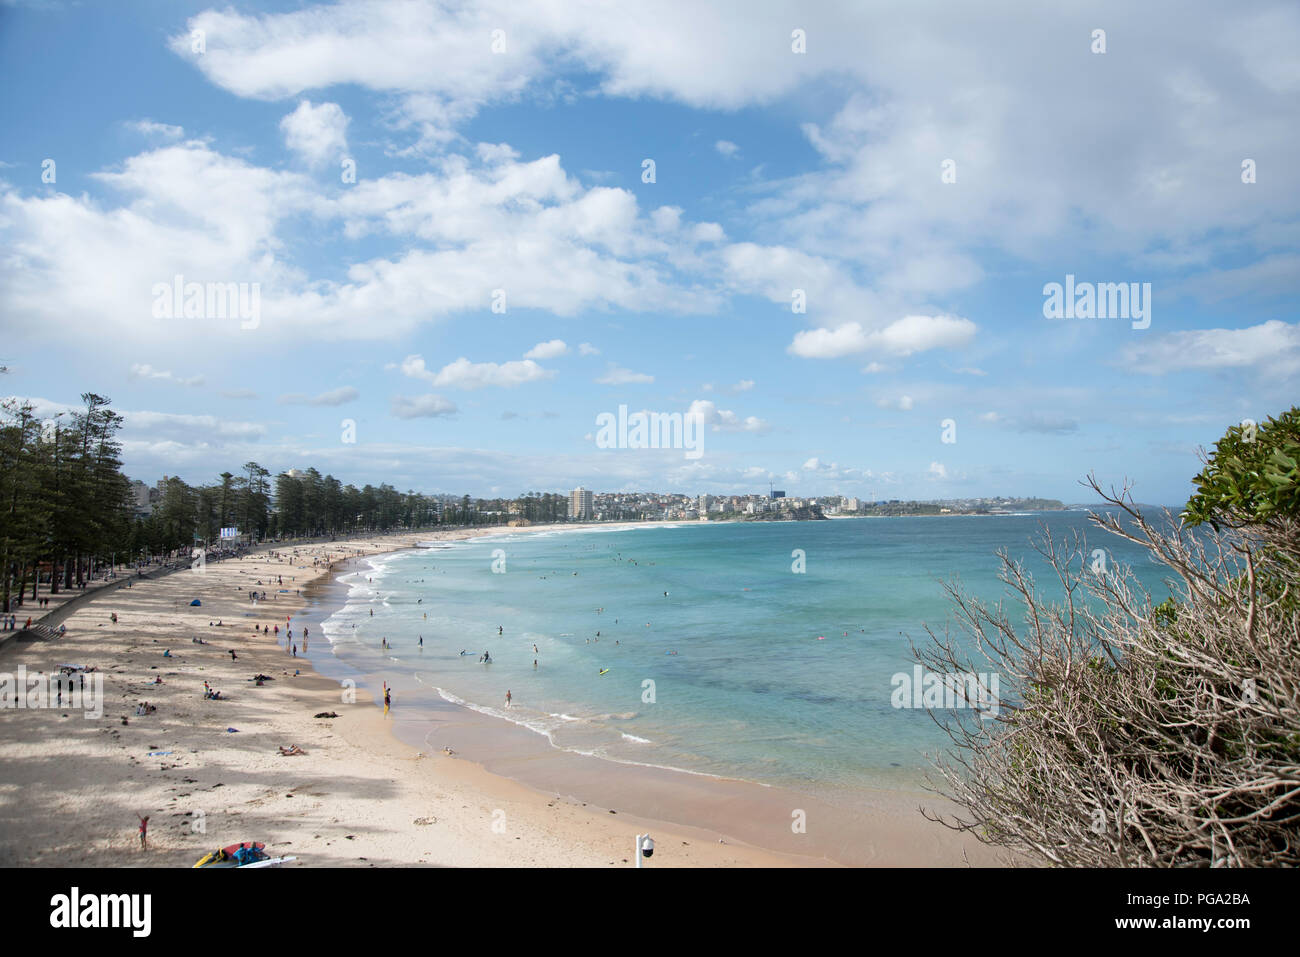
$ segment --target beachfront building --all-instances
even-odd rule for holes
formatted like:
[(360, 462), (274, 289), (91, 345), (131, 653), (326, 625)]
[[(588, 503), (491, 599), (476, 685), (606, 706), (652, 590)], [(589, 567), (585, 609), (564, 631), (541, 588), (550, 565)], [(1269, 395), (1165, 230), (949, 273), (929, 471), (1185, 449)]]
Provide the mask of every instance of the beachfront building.
[(570, 493), (569, 514), (570, 520), (579, 521), (590, 520), (594, 518), (594, 511), (593, 492), (580, 486)]

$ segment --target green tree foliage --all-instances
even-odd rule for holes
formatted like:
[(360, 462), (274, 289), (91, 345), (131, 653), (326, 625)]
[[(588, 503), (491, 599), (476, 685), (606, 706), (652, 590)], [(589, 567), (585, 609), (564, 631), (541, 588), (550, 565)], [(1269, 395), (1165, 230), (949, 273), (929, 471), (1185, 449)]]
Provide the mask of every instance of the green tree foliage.
[(1216, 528), (1268, 523), (1279, 517), (1300, 517), (1300, 409), (1293, 408), (1256, 426), (1249, 422), (1230, 428), (1207, 458), (1205, 468), (1194, 479), (1197, 491), (1187, 504), (1183, 514), (1184, 521), (1191, 526), (1207, 523)]
[(194, 546), (217, 544), (221, 527), (236, 527), (250, 540), (322, 537), (426, 528), (439, 525), (479, 525), (505, 522), (513, 508), (533, 522), (555, 522), (567, 519), (567, 498), (561, 494), (531, 494), (518, 503), (402, 492), (390, 485), (354, 487), (312, 468), (273, 475), (256, 461), (246, 462), (239, 471), (224, 471), (211, 484), (192, 486), (178, 477), (164, 477), (150, 493), (152, 506), (146, 514), (134, 515), (132, 485), (122, 472), (121, 445), (116, 438), (123, 421), (104, 396), (89, 392), (82, 395), (83, 407), (41, 420), (30, 403), (10, 399), (0, 404), (0, 604), (9, 612), (25, 593), (35, 597), (38, 581), (52, 591), (78, 583), (113, 557), (123, 560), (162, 556), (188, 559)]

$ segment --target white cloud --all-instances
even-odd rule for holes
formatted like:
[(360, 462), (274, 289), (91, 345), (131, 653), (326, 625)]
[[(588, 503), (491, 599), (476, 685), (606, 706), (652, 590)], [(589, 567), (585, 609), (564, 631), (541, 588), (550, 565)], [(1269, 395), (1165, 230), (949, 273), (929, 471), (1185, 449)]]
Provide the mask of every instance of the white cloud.
[(127, 122), (127, 127), (146, 137), (167, 140), (176, 140), (184, 137), (184, 129), (180, 126), (162, 123), (147, 119)]
[[(959, 10), (923, 5), (819, 4), (800, 15), (817, 55), (791, 57), (789, 4), (757, 1), (738, 20), (727, 7), (672, 0), (644, 8), (593, 4), (514, 4), (504, 1), (341, 2), (278, 13), (200, 12), (170, 38), (170, 47), (213, 82), (239, 96), (272, 101), (344, 84), (375, 91), (391, 104), (384, 121), (408, 140), (392, 150), (440, 151), (484, 105), (553, 95), (562, 81), (579, 72), (604, 96), (666, 100), (711, 110), (761, 107), (802, 90), (847, 89), (843, 104), (830, 121), (805, 124), (806, 139), (823, 157), (824, 169), (770, 185), (770, 222), (809, 253), (842, 257), (881, 277), (882, 291), (904, 297), (967, 287), (984, 275), (966, 249), (985, 241), (1015, 254), (1038, 256), (1085, 214), (1091, 243), (1134, 254), (1205, 243), (1210, 230), (1256, 232), (1300, 209), (1300, 190), (1285, 182), (1266, 206), (1241, 202), (1241, 184), (1228, 175), (1207, 185), (1200, 170), (1237, 168), (1244, 142), (1259, 156), (1290, 155), (1290, 103), (1300, 72), (1283, 52), (1300, 29), (1300, 13), (1287, 4), (1243, 11), (1194, 2), (1174, 30), (1160, 7), (1128, 4), (1111, 12), (1111, 34), (1148, 37), (1140, 62), (1091, 56), (1059, 30), (1059, 12), (1050, 7)], [(1063, 105), (1089, 127), (1095, 148), (1062, 155), (1054, 141), (1018, 118), (1056, 114)], [(1079, 58), (1091, 68), (1042, 71), (1043, 54)], [(506, 26), (506, 52), (490, 54), (492, 30)], [(940, 163), (955, 160), (957, 182), (940, 186)], [(203, 54), (192, 53), (190, 33), (199, 28), (208, 38)]]
[(650, 213), (649, 218), (654, 230), (659, 233), (673, 233), (680, 228), (683, 210), (679, 207), (673, 206), (662, 206), (655, 209)]
[(530, 359), (503, 363), (474, 363), (462, 356), (435, 373), (427, 368), (424, 359), (418, 355), (411, 355), (404, 359), (400, 367), (402, 372), (409, 377), (425, 380), (436, 387), (472, 390), (489, 387), (511, 388), (524, 384), (553, 377), (554, 371), (545, 369)]
[(761, 433), (770, 430), (770, 424), (755, 416), (742, 417), (732, 411), (719, 409), (715, 403), (709, 400), (694, 400), (687, 413), (697, 417), (702, 425), (710, 426), (716, 431)]
[(286, 147), (296, 153), (311, 166), (320, 166), (327, 163), (338, 164), (348, 151), (346, 135), (349, 119), (338, 104), (329, 102), (314, 106), (307, 100), (302, 100), (296, 110), (282, 118), (280, 127), (284, 135)]
[(600, 355), (600, 350), (591, 344), (586, 342), (584, 342), (579, 345), (579, 353), (583, 356)]
[(715, 144), (715, 148), (719, 153), (725, 157), (730, 158), (734, 157), (739, 152), (739, 148), (735, 143), (725, 140), (720, 139)]
[(1257, 325), (1239, 329), (1221, 328), (1175, 332), (1127, 346), (1122, 354), (1122, 364), (1133, 371), (1154, 375), (1194, 369), (1241, 369), (1254, 368), (1271, 375), (1286, 375), (1300, 371), (1300, 323), (1291, 324), (1278, 320), (1271, 320)]
[[(697, 314), (713, 311), (725, 300), (721, 286), (679, 281), (674, 261), (688, 261), (691, 243), (679, 236), (675, 247), (656, 235), (631, 192), (601, 187), (587, 190), (566, 175), (555, 155), (522, 164), (495, 150), (482, 162), (462, 156), (445, 156), (431, 173), (364, 178), (350, 188), (323, 193), (319, 184), (301, 173), (263, 169), (191, 141), (134, 155), (116, 170), (90, 175), (124, 200), (116, 203), (46, 192), (25, 196), (0, 184), (0, 237), (9, 252), (0, 280), (0, 307), (37, 325), (76, 330), (79, 317), (92, 313), (122, 344), (157, 340), (153, 288), (180, 275), (195, 281), (258, 284), (262, 319), (258, 337), (290, 338), (308, 328), (315, 339), (380, 339), (402, 334), (451, 314), (489, 308), (492, 289), (505, 288), (510, 309), (531, 308), (572, 316), (592, 307)], [(303, 270), (294, 242), (304, 217), (310, 217), (315, 238), (356, 240), (375, 232), (392, 239), (392, 256), (345, 263), (338, 274), (316, 279)], [(211, 343), (240, 336), (239, 322), (203, 320), (168, 327), (167, 342)]]
[(959, 348), (969, 343), (976, 331), (976, 325), (968, 319), (941, 315), (937, 316), (911, 315), (898, 320), (877, 331), (868, 331), (858, 322), (850, 322), (833, 329), (820, 328), (798, 332), (787, 350), (791, 354), (807, 358), (832, 358), (872, 351), (901, 356), (938, 348)]
[(234, 440), (247, 440), (260, 438), (266, 434), (267, 426), (257, 423), (236, 421), (215, 416), (142, 411), (123, 411), (122, 415), (124, 420), (122, 435), (123, 443), (141, 441), (141, 436), (150, 441), (169, 440), (191, 445)]
[(168, 371), (157, 370), (147, 364), (133, 364), (130, 368), (128, 375), (129, 380), (139, 380), (144, 379), (162, 381), (190, 387), (202, 385), (205, 378), (201, 375), (190, 377), (179, 377)]
[(554, 339), (545, 342), (541, 342), (525, 353), (524, 358), (545, 360), (565, 355), (569, 352), (568, 346), (563, 340)]
[(692, 228), (690, 236), (694, 242), (709, 244), (722, 242), (726, 238), (724, 230), (718, 223), (710, 222), (702, 222)]
[(941, 479), (946, 479), (948, 475), (947, 469), (943, 464), (936, 461), (932, 461), (929, 466), (928, 473)]
[(647, 374), (635, 372), (621, 367), (614, 363), (609, 363), (605, 374), (599, 378), (595, 380), (598, 384), (607, 385), (638, 384), (654, 383), (654, 376)]
[(436, 417), (455, 413), (458, 409), (453, 402), (435, 394), (427, 394), (413, 397), (397, 396), (392, 397), (391, 410), (393, 416), (404, 419), (427, 417)]
[(355, 400), (360, 397), (360, 393), (355, 387), (347, 386), (311, 396), (296, 393), (281, 395), (278, 399), (278, 403), (317, 406), (338, 406)]

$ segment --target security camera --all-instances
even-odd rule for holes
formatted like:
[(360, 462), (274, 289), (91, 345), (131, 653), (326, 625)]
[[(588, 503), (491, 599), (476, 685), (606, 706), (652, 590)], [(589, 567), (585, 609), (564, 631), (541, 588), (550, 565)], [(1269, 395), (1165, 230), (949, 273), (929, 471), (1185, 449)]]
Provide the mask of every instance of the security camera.
[(652, 857), (654, 850), (654, 841), (647, 835), (642, 842), (641, 849), (642, 855), (646, 858)]

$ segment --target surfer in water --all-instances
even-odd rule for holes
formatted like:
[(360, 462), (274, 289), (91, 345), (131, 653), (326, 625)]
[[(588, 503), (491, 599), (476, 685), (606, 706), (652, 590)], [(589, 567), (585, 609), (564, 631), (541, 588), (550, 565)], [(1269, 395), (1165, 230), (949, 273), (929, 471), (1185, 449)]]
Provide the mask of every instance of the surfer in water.
[(499, 635), (503, 635), (503, 626), (499, 626), (498, 631)]

